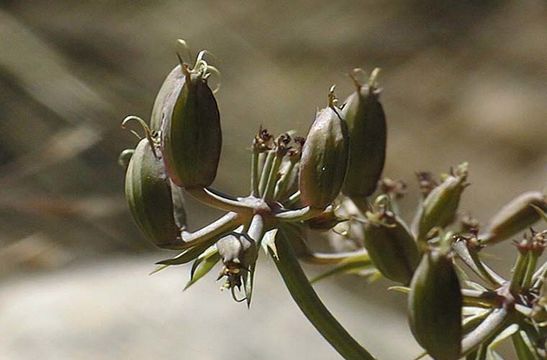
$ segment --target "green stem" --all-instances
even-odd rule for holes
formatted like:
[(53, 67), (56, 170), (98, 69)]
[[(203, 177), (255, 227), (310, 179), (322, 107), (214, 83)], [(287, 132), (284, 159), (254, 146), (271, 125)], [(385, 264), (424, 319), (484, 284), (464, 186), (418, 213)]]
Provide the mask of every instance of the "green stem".
[(537, 263), (540, 253), (534, 251), (530, 251), (529, 256), (529, 260), (527, 266), (527, 267), (524, 278), (522, 282), (522, 289), (527, 290), (532, 286), (533, 278), (534, 273), (536, 269)]
[(368, 351), (358, 344), (329, 311), (322, 302), (310, 284), (299, 263), (292, 248), (280, 229), (275, 244), (277, 253), (270, 249), (270, 253), (284, 281), (286, 286), (294, 300), (304, 314), (308, 319), (327, 341), (337, 350), (340, 355), (346, 359), (355, 360), (373, 360), (374, 358)]
[(293, 206), (300, 201), (300, 198), (301, 194), (299, 190), (297, 191), (288, 197), (287, 201), (284, 201), (283, 204), (285, 207), (289, 208)]
[(533, 347), (528, 344), (529, 339), (525, 339), (522, 331), (518, 331), (512, 335), (512, 339), (514, 348), (516, 353), (519, 360), (539, 360), (539, 358), (533, 349)]
[(511, 277), (510, 291), (514, 294), (518, 293), (522, 289), (522, 285), (528, 268), (528, 264), (530, 259), (530, 252), (526, 251), (519, 251), (518, 255), (513, 272), (512, 279)]
[(489, 291), (482, 291), (466, 289), (462, 289), (463, 301), (463, 306), (468, 306), (486, 308), (494, 308), (498, 307), (503, 304), (503, 299), (497, 293)]
[(214, 208), (222, 210), (249, 214), (253, 212), (254, 208), (247, 204), (241, 202), (236, 199), (231, 198), (215, 190), (210, 189), (206, 188), (195, 188), (191, 189), (186, 189), (186, 192), (201, 202)]
[(261, 172), (259, 186), (259, 196), (262, 196), (264, 194), (269, 177), (270, 171), (272, 167), (274, 156), (275, 158), (275, 154), (273, 151), (269, 151), (265, 156), (266, 156)]
[(322, 209), (313, 208), (309, 207), (302, 208), (297, 210), (290, 210), (282, 212), (275, 214), (275, 218), (282, 221), (291, 222), (298, 222), (307, 220), (320, 215), (324, 210)]
[(181, 231), (182, 243), (174, 247), (169, 247), (172, 249), (176, 249), (183, 250), (198, 245), (206, 243), (213, 238), (218, 237), (223, 234), (234, 230), (242, 224), (245, 220), (244, 218), (236, 213), (228, 213), (209, 225), (204, 227), (197, 231), (193, 232)]
[(495, 288), (497, 288), (502, 285), (506, 281), (500, 276), (491, 270), (486, 268), (478, 256), (478, 254), (469, 250), (465, 241), (457, 241), (451, 246), (461, 260), (478, 276), (486, 282), (490, 284)]
[(462, 342), (462, 357), (473, 351), (482, 344), (498, 334), (505, 326), (508, 320), (510, 313), (506, 308), (501, 308), (492, 311), (482, 323), (472, 331), (465, 336)]
[(314, 252), (300, 256), (300, 260), (310, 264), (319, 265), (335, 265), (339, 264), (343, 262), (351, 261), (352, 259), (359, 258), (362, 260), (368, 260), (368, 255), (367, 251), (363, 249), (348, 252), (330, 253), (322, 253)]
[[(258, 214), (255, 214), (252, 219), (249, 225), (247, 233), (249, 237), (255, 241), (258, 248), (264, 233), (264, 220), (262, 216)], [(252, 297), (254, 280), (254, 276), (256, 268), (256, 259), (251, 265), (250, 263), (248, 274), (244, 276), (245, 282), (244, 287), (245, 285), (246, 302), (248, 307), (250, 307)]]
[(286, 192), (289, 181), (292, 175), (292, 172), (295, 166), (296, 162), (297, 161), (290, 161), (290, 162), (286, 171), (282, 178), (279, 181), (275, 190), (274, 198), (278, 200), (282, 200), (280, 199), (285, 196), (285, 192)]
[(270, 171), (268, 175), (268, 179), (263, 194), (263, 198), (266, 200), (270, 200), (273, 196), (275, 189), (275, 187), (277, 180), (279, 170), (282, 163), (283, 157), (282, 155), (276, 154), (273, 161)]
[(259, 175), (258, 171), (259, 161), (259, 154), (257, 151), (253, 150), (252, 154), (251, 167), (251, 195), (254, 197), (258, 197), (259, 189), (258, 183), (259, 181)]

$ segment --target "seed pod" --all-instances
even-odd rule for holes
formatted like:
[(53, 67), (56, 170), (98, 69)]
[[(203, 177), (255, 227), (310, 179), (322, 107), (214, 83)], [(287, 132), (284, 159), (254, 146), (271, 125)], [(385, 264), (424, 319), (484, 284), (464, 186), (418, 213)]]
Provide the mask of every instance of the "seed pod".
[(303, 147), (299, 173), (299, 186), (303, 203), (310, 207), (322, 209), (328, 206), (338, 195), (342, 186), (347, 166), (348, 149), (347, 128), (333, 108), (328, 107), (318, 112), (309, 132)]
[(417, 245), (406, 224), (397, 216), (390, 211), (382, 210), (374, 212), (369, 212), (366, 214), (367, 220), (365, 227), (364, 245), (374, 265), (386, 278), (403, 284), (408, 285), (420, 260)]
[(166, 77), (155, 99), (151, 115), (150, 126), (151, 130), (156, 132), (160, 130), (165, 115), (164, 108), (168, 108), (169, 106), (173, 106), (172, 102), (176, 101), (176, 96), (171, 96), (176, 90), (180, 91), (181, 86), (184, 82), (184, 75), (181, 68), (181, 65), (177, 65)]
[(438, 186), (433, 189), (424, 200), (417, 213), (414, 221), (413, 230), (416, 235), (419, 242), (426, 242), (428, 233), (435, 227), (443, 228), (453, 222), (456, 215), (462, 193), (467, 185), (465, 181), (467, 177), (467, 163), (463, 163)]
[(358, 90), (348, 97), (342, 111), (342, 117), (347, 122), (349, 137), (349, 156), (347, 172), (342, 191), (346, 195), (351, 198), (356, 197), (363, 198), (372, 194), (375, 190), (382, 173), (385, 161), (387, 132), (385, 115), (382, 105), (379, 101), (379, 90), (372, 83), (365, 85), (358, 84)]
[(515, 198), (503, 207), (490, 221), (486, 228), (485, 232), (480, 236), (481, 242), (493, 244), (509, 238), (514, 235), (527, 228), (542, 218), (537, 210), (533, 208), (533, 205), (542, 210), (547, 212), (547, 205), (545, 197), (541, 192), (536, 192), (530, 191), (522, 194)]
[(127, 168), (125, 184), (125, 194), (133, 217), (138, 226), (148, 239), (158, 246), (162, 247), (174, 243), (179, 235), (179, 229), (176, 224), (173, 214), (173, 202), (170, 183), (165, 171), (162, 160), (157, 158), (152, 149), (148, 139), (143, 139), (138, 144)]
[(177, 82), (172, 92), (167, 98), (163, 111), (164, 118), (161, 129), (162, 141), (162, 151), (168, 174), (176, 185), (187, 188), (207, 187), (215, 180), (221, 150), (222, 140), (219, 111), (213, 93), (207, 84), (207, 75), (202, 71), (189, 70), (186, 65), (182, 65), (185, 81)]
[(173, 214), (175, 221), (176, 225), (181, 229), (186, 227), (187, 219), (187, 215), (185, 209), (185, 204), (183, 192), (183, 189), (179, 187), (170, 180), (171, 189), (172, 193), (173, 205)]
[(435, 249), (424, 254), (412, 280), (409, 298), (409, 321), (412, 332), (418, 343), (434, 358), (438, 360), (455, 360), (460, 358), (462, 334), (462, 307), (463, 303), (460, 284), (451, 259), (446, 255)]

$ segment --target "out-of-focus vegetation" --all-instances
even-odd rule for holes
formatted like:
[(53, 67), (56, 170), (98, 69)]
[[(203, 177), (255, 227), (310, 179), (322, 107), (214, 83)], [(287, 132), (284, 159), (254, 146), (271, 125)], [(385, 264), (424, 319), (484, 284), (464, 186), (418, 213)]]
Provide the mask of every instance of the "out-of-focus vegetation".
[[(247, 193), (250, 140), (261, 123), (276, 133), (291, 127), (304, 134), (318, 109), (326, 104), (325, 92), (335, 82), (339, 94), (349, 93), (352, 85), (345, 74), (357, 66), (369, 70), (379, 65), (389, 129), (386, 176), (404, 179), (413, 187), (415, 170), (445, 171), (447, 165), (470, 161), (470, 186), (462, 205), (481, 221), (521, 191), (544, 188), (547, 177), (547, 74), (544, 67), (547, 56), (547, 4), (542, 1), (298, 1), (115, 1), (4, 1), (0, 7), (0, 277), (4, 279), (24, 271), (62, 268), (82, 262), (92, 265), (110, 253), (133, 254), (152, 250), (132, 223), (123, 196), (123, 171), (115, 161), (120, 150), (135, 145), (135, 139), (119, 127), (125, 114), (149, 117), (154, 96), (168, 71), (176, 64), (175, 39), (184, 37), (192, 47), (213, 49), (222, 75), (222, 88), (217, 96), (223, 117), (224, 145), (216, 186), (232, 193)], [(189, 201), (191, 227), (203, 224), (215, 214)], [(408, 196), (401, 207), (413, 209), (417, 199)]]

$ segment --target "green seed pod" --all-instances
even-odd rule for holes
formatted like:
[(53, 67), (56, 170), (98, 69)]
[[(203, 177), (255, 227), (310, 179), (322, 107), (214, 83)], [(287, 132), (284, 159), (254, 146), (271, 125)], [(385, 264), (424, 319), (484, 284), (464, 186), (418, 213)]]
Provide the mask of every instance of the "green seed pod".
[(435, 360), (455, 360), (460, 358), (461, 342), (463, 333), (462, 326), (462, 306), (463, 302), (460, 285), (452, 260), (446, 255), (435, 249), (424, 254), (412, 280), (409, 298), (409, 321), (412, 332), (417, 341)]
[(541, 192), (530, 191), (522, 194), (515, 198), (507, 204), (491, 219), (484, 232), (480, 237), (482, 242), (493, 244), (509, 238), (514, 235), (526, 229), (541, 218), (540, 213), (532, 206), (535, 206), (543, 211), (547, 211), (547, 205), (545, 197)]
[(348, 149), (347, 130), (344, 123), (333, 108), (328, 107), (319, 111), (304, 143), (299, 171), (299, 186), (303, 203), (310, 207), (322, 209), (328, 206), (338, 195), (342, 186), (347, 166)]
[(180, 90), (184, 81), (184, 75), (181, 68), (181, 65), (177, 65), (166, 77), (155, 99), (152, 111), (150, 123), (150, 129), (156, 132), (160, 130), (164, 117), (164, 108), (168, 108), (169, 106), (173, 106), (173, 102), (176, 101), (176, 96), (172, 96), (176, 89)]
[(162, 247), (174, 243), (179, 236), (179, 229), (175, 222), (173, 210), (172, 190), (161, 159), (157, 158), (153, 151), (148, 139), (143, 139), (138, 144), (127, 168), (125, 186), (125, 193), (133, 218), (142, 232), (157, 246)]
[(463, 163), (451, 174), (447, 176), (442, 183), (431, 191), (420, 206), (413, 224), (413, 230), (416, 235), (419, 242), (426, 242), (428, 234), (434, 227), (443, 228), (453, 222), (456, 215), (462, 193), (467, 185), (465, 181), (467, 177), (467, 163)]
[(167, 98), (163, 111), (163, 120), (161, 130), (162, 140), (161, 145), (168, 174), (176, 185), (187, 188), (208, 187), (215, 179), (220, 156), (222, 141), (219, 112), (215, 98), (212, 91), (207, 84), (207, 76), (204, 71), (196, 71), (190, 70), (183, 64), (184, 81), (178, 82), (171, 93)]
[(176, 225), (182, 229), (186, 227), (187, 220), (187, 216), (185, 208), (185, 204), (183, 192), (183, 189), (179, 187), (170, 180), (171, 189), (172, 193), (173, 205), (173, 213)]
[(408, 285), (420, 260), (418, 249), (414, 239), (405, 223), (397, 216), (390, 211), (382, 209), (380, 211), (370, 212), (366, 213), (367, 221), (364, 228), (364, 245), (374, 265), (386, 278), (403, 284)]
[[(380, 90), (376, 88), (373, 80), (365, 85), (357, 84), (357, 91), (350, 95), (343, 106), (342, 117), (347, 122), (349, 137), (349, 156), (347, 172), (342, 191), (346, 195), (351, 198), (363, 198), (372, 194), (375, 190), (382, 173), (385, 161), (387, 129), (385, 115), (382, 105), (379, 101)], [(376, 76), (377, 72), (373, 72), (371, 79)]]

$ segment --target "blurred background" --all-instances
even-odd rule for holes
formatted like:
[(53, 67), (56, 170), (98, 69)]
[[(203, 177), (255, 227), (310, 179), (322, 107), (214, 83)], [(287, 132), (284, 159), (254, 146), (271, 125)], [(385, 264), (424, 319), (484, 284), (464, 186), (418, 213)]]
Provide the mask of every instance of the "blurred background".
[[(149, 246), (132, 222), (123, 197), (124, 170), (116, 164), (119, 151), (136, 146), (136, 138), (120, 128), (121, 119), (130, 114), (148, 118), (156, 92), (168, 72), (177, 62), (175, 40), (184, 37), (195, 51), (205, 48), (216, 54), (213, 63), (222, 71), (222, 88), (217, 97), (222, 116), (224, 140), (221, 164), (215, 187), (234, 194), (248, 193), (249, 144), (260, 123), (275, 133), (291, 129), (305, 134), (318, 108), (325, 107), (329, 85), (337, 83), (337, 94), (344, 99), (353, 89), (346, 74), (354, 67), (381, 67), (380, 83), (389, 126), (386, 176), (407, 181), (410, 193), (402, 203), (407, 220), (418, 201), (415, 170), (443, 171), (463, 161), (470, 161), (470, 186), (464, 195), (463, 207), (483, 223), (501, 206), (523, 190), (544, 190), (547, 179), (547, 2), (539, 0), (507, 1), (232, 1), (132, 1), (4, 0), (0, 4), (0, 330), (0, 359), (215, 359), (231, 357), (242, 359), (338, 359), (338, 355), (326, 344), (298, 311), (268, 260), (260, 260), (254, 302), (250, 310), (220, 291), (213, 274), (182, 294), (189, 268), (179, 266), (148, 277), (154, 262), (172, 255)], [(387, 291), (388, 281), (369, 285), (358, 277), (339, 277), (317, 285), (318, 292), (352, 334), (381, 359), (412, 359), (421, 353), (407, 329), (404, 295)], [(490, 251), (489, 264), (507, 274), (515, 253), (509, 243)], [(190, 227), (199, 227), (220, 214), (189, 200)], [(311, 275), (321, 269), (308, 268)]]

